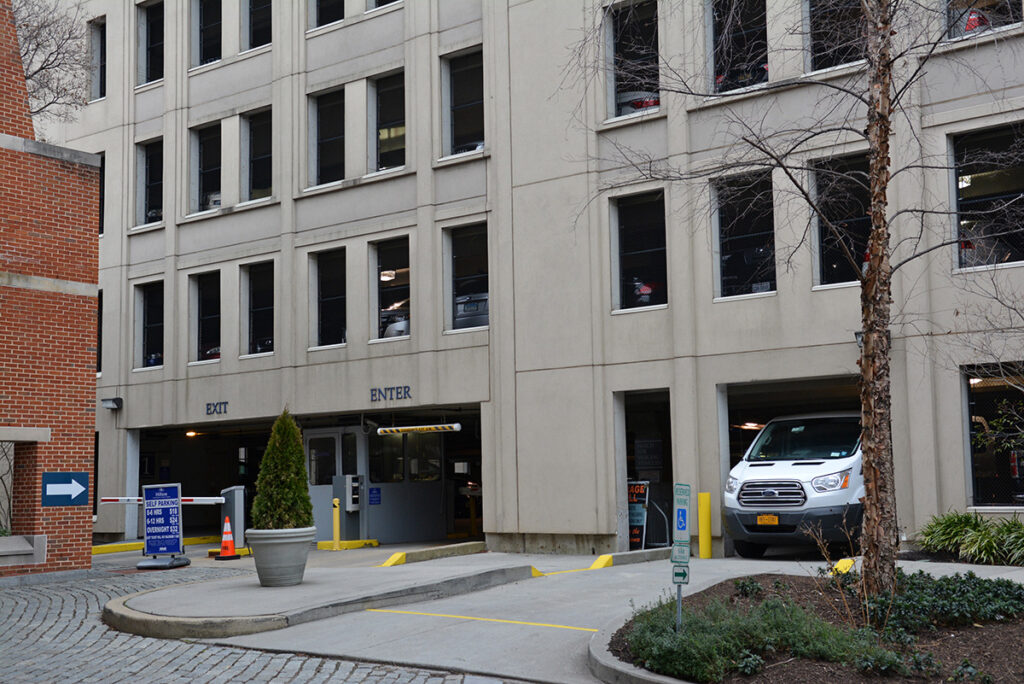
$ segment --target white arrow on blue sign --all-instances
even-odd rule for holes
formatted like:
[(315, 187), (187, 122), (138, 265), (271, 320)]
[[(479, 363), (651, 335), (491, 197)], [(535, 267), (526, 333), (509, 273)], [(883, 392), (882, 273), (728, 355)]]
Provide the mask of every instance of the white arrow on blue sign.
[(42, 474), (42, 485), (41, 506), (50, 506), (88, 505), (88, 489), (89, 477), (88, 473), (78, 472), (51, 472)]

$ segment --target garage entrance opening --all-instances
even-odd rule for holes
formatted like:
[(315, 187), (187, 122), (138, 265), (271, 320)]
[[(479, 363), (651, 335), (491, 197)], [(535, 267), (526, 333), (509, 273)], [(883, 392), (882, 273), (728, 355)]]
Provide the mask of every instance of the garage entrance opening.
[(642, 549), (671, 545), (669, 518), (672, 514), (673, 486), (670, 396), (667, 390), (622, 393), (625, 429), (626, 481), (645, 481), (649, 483), (649, 495), (646, 513), (646, 524), (642, 542)]
[(725, 470), (729, 470), (739, 462), (759, 431), (766, 422), (776, 417), (834, 411), (860, 411), (858, 376), (834, 376), (830, 377), (757, 383), (734, 384), (726, 386), (729, 461)]

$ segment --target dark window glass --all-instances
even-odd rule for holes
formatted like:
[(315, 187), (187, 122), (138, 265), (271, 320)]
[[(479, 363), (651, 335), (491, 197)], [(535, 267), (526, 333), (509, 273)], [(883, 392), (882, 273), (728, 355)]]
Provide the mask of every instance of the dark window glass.
[(309, 468), (310, 485), (331, 485), (334, 477), (337, 473), (336, 467), (337, 459), (337, 445), (335, 437), (315, 437), (308, 440)]
[(163, 315), (164, 310), (163, 297), (163, 282), (158, 282), (140, 286), (142, 301), (142, 367), (148, 367), (159, 366), (163, 364)]
[(452, 328), (457, 329), (488, 325), (489, 315), (487, 233), (486, 224), (451, 230), (453, 317)]
[(719, 228), (721, 292), (722, 297), (774, 291), (776, 287), (772, 190), (770, 174), (757, 174), (723, 181), (717, 185)]
[(959, 257), (959, 267), (966, 267), (1024, 261), (1024, 181), (1024, 125), (1009, 127), (972, 133), (954, 138), (956, 162)]
[(868, 162), (866, 157), (829, 160), (815, 164), (815, 177), (817, 201), (822, 215), (818, 217), (820, 254), (820, 284), (829, 284), (856, 281), (859, 277), (867, 247), (871, 226), (869, 211), (870, 199), (868, 184)]
[(316, 26), (320, 26), (340, 20), (344, 18), (344, 0), (317, 0), (316, 9)]
[(257, 199), (270, 196), (272, 192), (272, 113), (267, 111), (252, 115), (248, 118), (249, 138), (249, 199)]
[(221, 0), (199, 0), (199, 63), (204, 64), (221, 59)]
[(973, 492), (973, 506), (1024, 506), (1024, 446), (1021, 439), (1022, 396), (1020, 390), (1024, 368), (1020, 362), (1012, 362), (993, 367), (971, 369), (967, 372), (970, 431), (970, 449)]
[(150, 223), (162, 221), (162, 169), (163, 165), (162, 150), (162, 141), (158, 140), (144, 145), (144, 209), (143, 223)]
[(484, 118), (482, 53), (478, 52), (471, 54), (453, 58), (449, 60), (451, 122), (451, 153), (455, 154), (482, 149), (484, 142)]
[(197, 276), (195, 280), (197, 300), (197, 360), (219, 359), (221, 355), (220, 340), (220, 272), (214, 272)]
[(339, 90), (321, 95), (316, 100), (317, 124), (317, 185), (344, 179), (344, 90)]
[(375, 0), (374, 7), (380, 7), (391, 4), (399, 0)]
[(379, 324), (378, 337), (383, 338), (410, 335), (410, 278), (408, 237), (377, 243)]
[(615, 115), (620, 116), (660, 105), (659, 82), (657, 3), (653, 0), (623, 6), (613, 11), (612, 17), (614, 36)]
[(990, 29), (1022, 22), (1022, 4), (1017, 0), (954, 0), (949, 2), (947, 11), (948, 21), (948, 36), (952, 38), (979, 34)]
[(96, 360), (96, 373), (102, 372), (102, 332), (103, 310), (103, 291), (99, 290), (97, 298), (97, 337)]
[(164, 18), (163, 3), (156, 3), (145, 8), (146, 43), (145, 56), (146, 60), (145, 69), (145, 77), (147, 83), (163, 78), (164, 30)]
[(346, 269), (344, 248), (317, 254), (318, 345), (340, 344), (346, 342)]
[(625, 309), (667, 303), (667, 276), (664, 201), (662, 193), (656, 192), (617, 200), (620, 297), (620, 308)]
[(721, 92), (749, 86), (766, 81), (768, 77), (767, 40), (765, 0), (713, 0), (714, 20), (714, 58), (715, 90)]
[(249, 48), (255, 48), (270, 43), (272, 39), (272, 0), (249, 0)]
[[(672, 416), (669, 391), (630, 391), (623, 394), (627, 480), (643, 480), (648, 482), (648, 505), (652, 504), (666, 512), (673, 507), (672, 428)], [(630, 547), (640, 549), (645, 543), (647, 548), (671, 543), (670, 533), (664, 524), (649, 524), (642, 526), (630, 524)]]
[(100, 158), (99, 175), (99, 195), (98, 218), (98, 223), (99, 235), (104, 235), (105, 207), (105, 153), (99, 153)]
[(865, 47), (864, 16), (860, 0), (812, 0), (810, 7), (811, 43), (812, 68), (816, 70), (832, 67), (862, 59)]
[(100, 21), (94, 25), (94, 36), (97, 42), (95, 49), (97, 62), (96, 73), (96, 89), (95, 96), (101, 98), (106, 96), (107, 71), (106, 68), (106, 29), (105, 22)]
[(274, 348), (274, 267), (272, 262), (248, 266), (249, 294), (249, 328), (248, 353), (255, 353), (272, 352)]
[(383, 169), (401, 166), (405, 164), (405, 130), (404, 73), (400, 73), (376, 80), (377, 124), (377, 169)]
[(370, 481), (376, 483), (402, 482), (404, 478), (404, 435), (378, 435), (372, 431), (368, 439), (368, 449), (370, 477)]
[(409, 480), (413, 482), (436, 481), (441, 478), (441, 471), (443, 443), (443, 434), (410, 433), (405, 436), (405, 455), (408, 462)]
[(199, 210), (206, 210), (221, 207), (221, 152), (220, 123), (197, 131), (198, 143), (198, 170)]

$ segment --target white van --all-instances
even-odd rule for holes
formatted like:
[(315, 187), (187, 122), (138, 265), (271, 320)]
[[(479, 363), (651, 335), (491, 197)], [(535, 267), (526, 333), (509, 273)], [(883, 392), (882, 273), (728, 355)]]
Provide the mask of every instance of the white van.
[(864, 491), (861, 462), (859, 413), (839, 412), (780, 417), (772, 420), (760, 431), (740, 462), (730, 472), (724, 490), (723, 523), (725, 532), (733, 539), (736, 552), (746, 558), (761, 557), (768, 545), (812, 544), (814, 540), (806, 533), (807, 529), (819, 529), (825, 542), (848, 542), (847, 529), (855, 540), (860, 532)]

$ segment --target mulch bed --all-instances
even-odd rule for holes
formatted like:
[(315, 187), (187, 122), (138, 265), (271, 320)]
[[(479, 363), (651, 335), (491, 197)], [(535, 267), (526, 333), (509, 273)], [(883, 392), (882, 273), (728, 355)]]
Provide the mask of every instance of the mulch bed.
[[(965, 657), (976, 668), (992, 677), (995, 682), (1024, 683), (1024, 620), (1007, 622), (978, 624), (970, 627), (946, 628), (920, 634), (912, 649), (922, 653), (929, 653), (942, 664), (940, 674), (930, 678), (879, 677), (863, 675), (854, 668), (832, 663), (796, 659), (782, 654), (772, 661), (766, 656), (766, 666), (762, 672), (752, 676), (734, 675), (723, 680), (731, 684), (822, 684), (826, 682), (874, 682), (930, 682), (963, 681), (949, 679)], [(715, 599), (726, 601), (738, 608), (745, 608), (772, 595), (784, 596), (833, 624), (848, 624), (838, 591), (830, 590), (828, 581), (816, 578), (764, 574), (753, 577), (765, 590), (757, 598), (744, 598), (738, 594), (733, 580), (725, 581), (697, 594), (684, 597), (684, 605), (695, 609)], [(634, 663), (624, 636), (632, 627), (631, 620), (614, 634), (609, 645), (611, 652), (625, 662)], [(898, 650), (896, 646), (886, 645), (891, 650)]]

